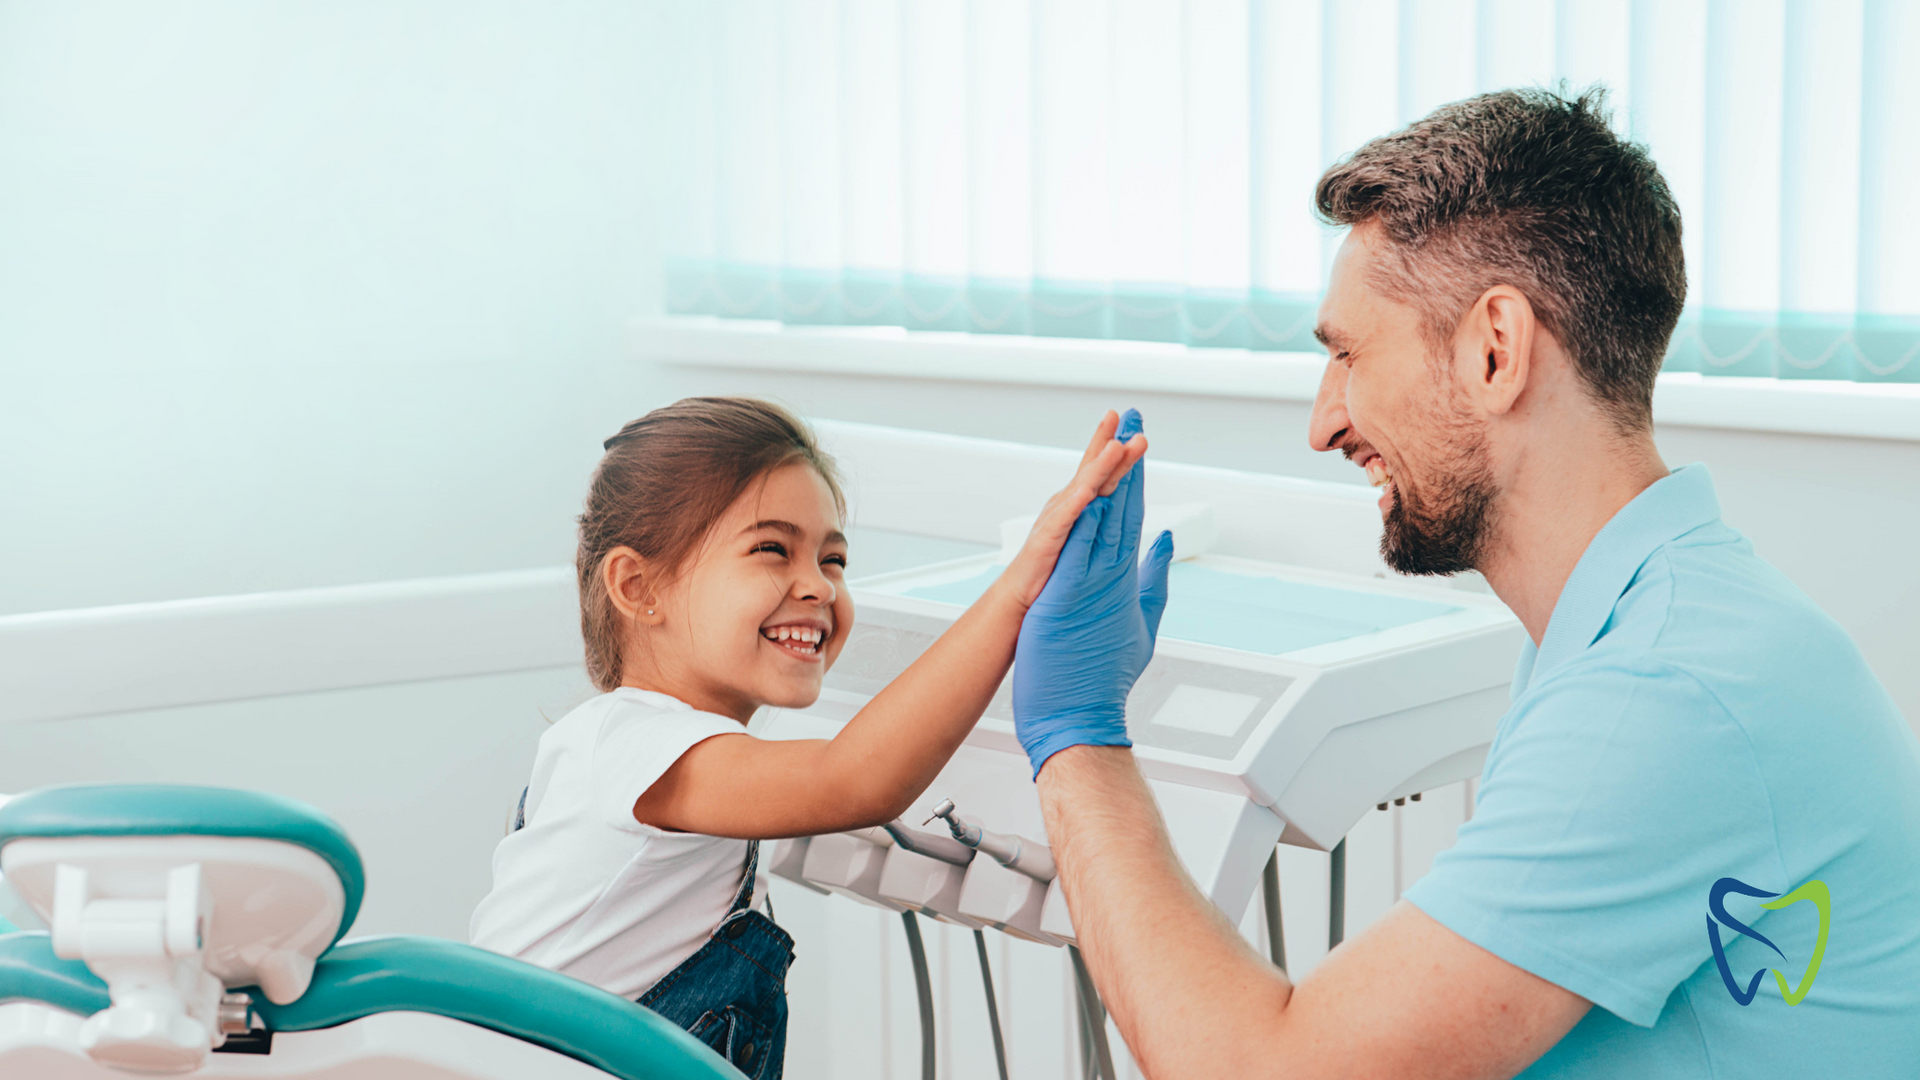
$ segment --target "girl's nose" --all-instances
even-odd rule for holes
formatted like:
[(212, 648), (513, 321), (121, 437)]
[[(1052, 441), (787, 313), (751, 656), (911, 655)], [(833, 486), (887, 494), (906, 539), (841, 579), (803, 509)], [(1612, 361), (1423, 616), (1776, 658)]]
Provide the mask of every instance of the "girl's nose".
[(795, 580), (791, 593), (794, 599), (806, 602), (830, 604), (837, 598), (837, 588), (817, 566), (810, 569), (802, 569)]

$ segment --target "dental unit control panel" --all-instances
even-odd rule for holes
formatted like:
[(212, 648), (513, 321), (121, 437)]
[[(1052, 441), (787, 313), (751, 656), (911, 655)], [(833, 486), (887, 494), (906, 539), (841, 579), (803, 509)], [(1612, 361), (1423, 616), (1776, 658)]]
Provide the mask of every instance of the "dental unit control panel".
[[(1245, 910), (1277, 841), (1330, 851), (1372, 806), (1478, 775), (1500, 713), (1524, 631), (1492, 595), (1388, 575), (1372, 557), (1380, 517), (1363, 488), (1151, 463), (1147, 536), (1164, 527), (1175, 531), (1176, 559), (1156, 653), (1127, 703), (1130, 738), (1180, 855), (1204, 892), (1235, 922)], [(1009, 682), (1001, 687), (975, 729), (905, 819), (881, 829), (782, 841), (772, 855), (771, 872), (809, 888), (973, 928), (988, 927), (1047, 944), (1072, 943), (1075, 934), (1055, 877), (1030, 768), (1014, 734)], [(764, 738), (829, 738), (878, 690), (900, 674), (991, 583), (1028, 522), (1009, 518), (980, 537), (1002, 541), (1002, 550), (853, 580), (856, 624), (819, 700), (811, 709), (774, 712), (755, 725)], [(823, 425), (830, 446), (854, 476), (860, 523), (887, 516), (890, 501), (922, 503), (908, 477), (917, 466), (967, 476), (953, 484), (988, 495), (1066, 471), (1050, 451), (851, 425)], [(1302, 522), (1324, 526), (1317, 540)]]

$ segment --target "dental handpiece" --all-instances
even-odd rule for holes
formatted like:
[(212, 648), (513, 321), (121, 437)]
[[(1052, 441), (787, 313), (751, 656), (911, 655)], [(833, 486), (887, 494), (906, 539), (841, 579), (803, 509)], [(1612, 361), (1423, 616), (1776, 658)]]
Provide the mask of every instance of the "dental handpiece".
[(933, 833), (922, 832), (909, 826), (903, 821), (897, 819), (881, 827), (899, 847), (911, 852), (953, 865), (963, 867), (969, 865), (977, 853), (974, 849), (946, 836)]
[(1002, 865), (1042, 883), (1051, 882), (1058, 873), (1050, 851), (1046, 846), (1020, 836), (992, 832), (958, 813), (952, 800), (945, 799), (935, 807), (928, 823), (937, 818), (945, 821), (954, 839), (969, 848), (984, 852)]

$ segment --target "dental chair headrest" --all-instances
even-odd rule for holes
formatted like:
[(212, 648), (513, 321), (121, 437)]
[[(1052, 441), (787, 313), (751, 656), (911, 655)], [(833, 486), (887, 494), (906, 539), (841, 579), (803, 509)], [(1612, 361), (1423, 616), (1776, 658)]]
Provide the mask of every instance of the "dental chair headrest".
[(320, 858), (338, 875), (344, 895), (344, 912), (331, 940), (337, 943), (353, 923), (364, 896), (365, 876), (359, 852), (342, 829), (317, 809), (291, 799), (263, 793), (187, 785), (123, 784), (119, 785), (81, 785), (46, 788), (13, 797), (0, 806), (0, 850), (16, 839), (41, 838), (191, 836), (251, 838), (284, 842), (304, 848)]

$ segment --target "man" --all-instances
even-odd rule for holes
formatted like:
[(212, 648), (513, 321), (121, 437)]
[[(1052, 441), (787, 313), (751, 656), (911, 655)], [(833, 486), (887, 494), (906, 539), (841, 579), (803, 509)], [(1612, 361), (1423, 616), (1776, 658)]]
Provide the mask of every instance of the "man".
[[(1384, 558), (1402, 573), (1481, 572), (1530, 634), (1483, 773), (1475, 816), (1400, 904), (1295, 985), (1256, 955), (1183, 873), (1124, 738), (1124, 700), (1158, 620), (1071, 567), (1029, 615), (1016, 665), (1015, 710), (1033, 761), (1060, 877), (1092, 975), (1135, 1055), (1150, 1077), (1708, 1077), (1920, 1075), (1920, 746), (1846, 635), (1720, 519), (1710, 477), (1699, 464), (1668, 472), (1651, 437), (1651, 391), (1685, 291), (1678, 210), (1652, 161), (1611, 132), (1596, 94), (1575, 100), (1540, 91), (1495, 93), (1453, 105), (1365, 147), (1321, 178), (1316, 203), (1324, 218), (1350, 228), (1333, 268), (1317, 332), (1331, 355), (1310, 422), (1315, 449), (1343, 452), (1383, 488)], [(1133, 550), (1107, 562), (1131, 573)]]

